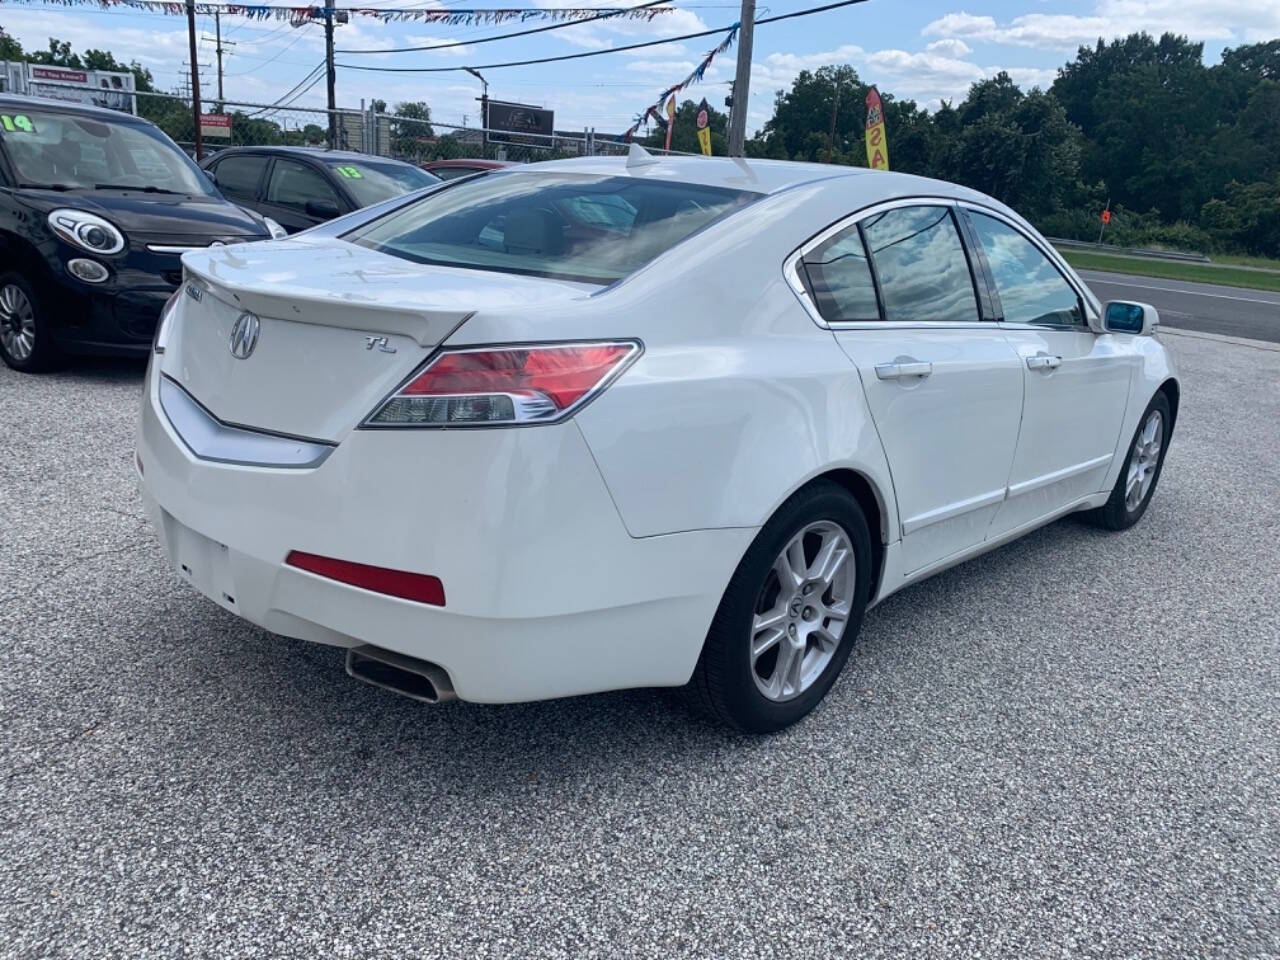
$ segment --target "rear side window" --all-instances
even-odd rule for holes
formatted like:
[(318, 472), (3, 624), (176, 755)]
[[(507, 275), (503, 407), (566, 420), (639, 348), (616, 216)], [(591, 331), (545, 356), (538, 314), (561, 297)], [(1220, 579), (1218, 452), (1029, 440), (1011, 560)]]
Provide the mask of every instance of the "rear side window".
[(349, 241), (414, 262), (605, 284), (613, 283), (641, 267), (700, 228), (759, 197), (758, 193), (692, 184), (587, 175), (521, 172), (497, 174), (457, 184), (346, 234)]
[(246, 199), (255, 199), (263, 170), (267, 161), (265, 157), (255, 156), (231, 156), (219, 160), (215, 166), (214, 171), (218, 186), (225, 195)]
[(880, 319), (880, 312), (873, 278), (861, 235), (856, 225), (827, 240), (805, 254), (802, 261), (803, 272), (818, 311), (827, 322), (871, 321)]
[(984, 250), (997, 289), (1005, 322), (1047, 325), (1083, 325), (1085, 321), (1077, 293), (1043, 253), (1025, 236), (1000, 220), (971, 210), (969, 216)]
[(894, 322), (978, 322), (980, 318), (976, 296), (967, 258), (950, 208), (945, 206), (917, 206), (892, 209), (865, 219), (861, 223), (880, 284), (886, 320)]

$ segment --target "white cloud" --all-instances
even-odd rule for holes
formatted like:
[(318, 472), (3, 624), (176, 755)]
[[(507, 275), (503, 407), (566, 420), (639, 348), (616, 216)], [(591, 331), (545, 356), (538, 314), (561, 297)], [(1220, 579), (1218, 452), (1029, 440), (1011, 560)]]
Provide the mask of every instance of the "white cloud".
[[(464, 44), (455, 46), (456, 42), (447, 38), (424, 35), (410, 35), (404, 39), (408, 42), (395, 44), (395, 46), (411, 46), (440, 47), (440, 49), (420, 51), (435, 56), (460, 56), (467, 55), (473, 52), (474, 48)], [(379, 46), (385, 48), (388, 44), (384, 37)]]
[(926, 109), (937, 109), (943, 100), (959, 101), (966, 95), (971, 84), (1004, 71), (1024, 90), (1036, 86), (1047, 87), (1057, 74), (1055, 70), (982, 64), (947, 53), (970, 49), (965, 45), (940, 43), (918, 52), (890, 48), (872, 51), (853, 45), (808, 54), (774, 53), (753, 64), (752, 85), (751, 124), (761, 125), (771, 114), (774, 91), (788, 88), (801, 70), (814, 70), (824, 65), (852, 64), (864, 82), (877, 84), (881, 89), (903, 99), (913, 99)]
[(1219, 0), (1097, 0), (1085, 14), (1023, 14), (1001, 24), (994, 17), (963, 12), (948, 13), (923, 27), (924, 36), (936, 36), (1022, 47), (1071, 51), (1079, 46), (1144, 30), (1156, 36), (1166, 31), (1187, 35), (1191, 40), (1230, 43), (1251, 42), (1280, 35), (1280, 3), (1275, 0), (1235, 0), (1226, 6)]
[(940, 55), (958, 58), (969, 54), (973, 51), (965, 42), (957, 38), (948, 38), (928, 43), (926, 50)]

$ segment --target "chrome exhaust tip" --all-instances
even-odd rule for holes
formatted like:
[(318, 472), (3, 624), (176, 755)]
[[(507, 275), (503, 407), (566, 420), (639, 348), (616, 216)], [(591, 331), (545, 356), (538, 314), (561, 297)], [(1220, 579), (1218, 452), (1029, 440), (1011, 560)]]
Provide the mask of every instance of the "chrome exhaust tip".
[(457, 699), (451, 680), (443, 668), (435, 664), (370, 645), (361, 645), (348, 649), (345, 668), (348, 675), (356, 679), (419, 701), (435, 704)]

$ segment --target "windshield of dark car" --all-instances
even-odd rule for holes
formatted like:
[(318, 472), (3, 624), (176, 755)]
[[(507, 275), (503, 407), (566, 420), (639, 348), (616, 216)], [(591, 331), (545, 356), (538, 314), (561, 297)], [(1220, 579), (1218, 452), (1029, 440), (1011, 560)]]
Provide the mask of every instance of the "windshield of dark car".
[(363, 207), (440, 182), (438, 178), (427, 172), (407, 164), (372, 161), (362, 158), (354, 161), (330, 161), (329, 166), (342, 181), (358, 204)]
[(518, 172), (492, 174), (450, 186), (345, 235), (349, 241), (416, 262), (607, 284), (630, 274), (705, 225), (761, 196), (757, 193), (694, 184), (575, 174)]
[(149, 124), (113, 121), (42, 110), (3, 108), (0, 112), (0, 138), (22, 185), (93, 189), (99, 184), (108, 184), (114, 189), (154, 187), (158, 191), (211, 196), (217, 195), (202, 172), (167, 136)]

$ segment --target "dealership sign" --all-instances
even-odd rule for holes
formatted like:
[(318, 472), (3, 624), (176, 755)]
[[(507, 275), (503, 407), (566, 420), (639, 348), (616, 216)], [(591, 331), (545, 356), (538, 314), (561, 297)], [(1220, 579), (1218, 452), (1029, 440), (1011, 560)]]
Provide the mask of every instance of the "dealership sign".
[(525, 104), (485, 100), (485, 123), (488, 142), (531, 145), (550, 148), (553, 144), (554, 118), (553, 111)]
[(230, 114), (216, 113), (200, 113), (200, 128), (202, 137), (214, 137), (230, 139), (231, 135), (232, 118)]

